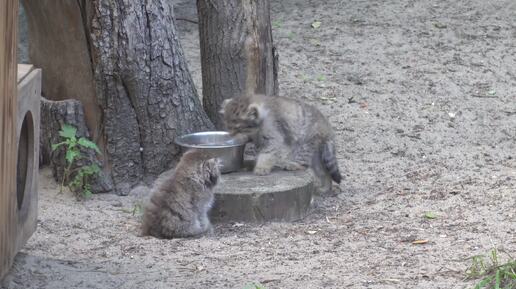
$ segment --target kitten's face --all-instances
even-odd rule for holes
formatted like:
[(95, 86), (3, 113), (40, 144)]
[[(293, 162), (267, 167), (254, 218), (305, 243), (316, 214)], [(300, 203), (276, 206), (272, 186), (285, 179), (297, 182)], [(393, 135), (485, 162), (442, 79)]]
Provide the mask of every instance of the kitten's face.
[(249, 103), (249, 101), (245, 98), (235, 98), (224, 101), (221, 113), (223, 113), (225, 125), (227, 130), (233, 135), (239, 134), (252, 135), (258, 132), (261, 124), (261, 119), (257, 107)]
[(213, 188), (218, 182), (220, 177), (220, 164), (218, 160), (216, 159), (211, 159), (206, 161), (205, 161), (202, 168), (203, 172), (203, 177), (205, 185), (209, 188)]

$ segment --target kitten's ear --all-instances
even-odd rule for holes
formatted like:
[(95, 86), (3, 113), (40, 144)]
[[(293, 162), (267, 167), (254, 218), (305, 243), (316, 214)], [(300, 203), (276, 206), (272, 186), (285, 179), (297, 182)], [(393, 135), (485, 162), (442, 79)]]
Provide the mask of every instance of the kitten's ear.
[(259, 117), (259, 110), (257, 106), (255, 105), (250, 105), (248, 109), (248, 117), (253, 120), (257, 120)]
[(225, 112), (225, 108), (227, 105), (227, 104), (233, 99), (230, 98), (226, 99), (222, 102), (221, 107), (219, 111), (220, 114), (224, 114)]

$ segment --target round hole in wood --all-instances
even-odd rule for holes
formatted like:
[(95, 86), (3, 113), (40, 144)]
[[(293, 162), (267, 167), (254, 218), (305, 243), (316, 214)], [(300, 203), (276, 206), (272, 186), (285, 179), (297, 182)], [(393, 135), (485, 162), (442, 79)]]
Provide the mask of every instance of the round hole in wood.
[(26, 113), (26, 114), (23, 120), (18, 142), (17, 163), (17, 173), (16, 181), (17, 189), (17, 205), (19, 211), (22, 207), (26, 190), (31, 187), (32, 179), (32, 171), (34, 152), (34, 132), (33, 119), (30, 111)]

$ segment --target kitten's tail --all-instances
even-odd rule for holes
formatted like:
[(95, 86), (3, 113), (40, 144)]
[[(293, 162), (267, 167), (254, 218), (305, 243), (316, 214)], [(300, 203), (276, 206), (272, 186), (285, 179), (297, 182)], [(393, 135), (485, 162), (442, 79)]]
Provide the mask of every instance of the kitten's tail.
[(326, 141), (326, 142), (322, 144), (321, 157), (323, 166), (327, 171), (335, 182), (340, 184), (342, 177), (339, 170), (338, 164), (335, 153), (335, 147), (333, 143), (328, 141)]

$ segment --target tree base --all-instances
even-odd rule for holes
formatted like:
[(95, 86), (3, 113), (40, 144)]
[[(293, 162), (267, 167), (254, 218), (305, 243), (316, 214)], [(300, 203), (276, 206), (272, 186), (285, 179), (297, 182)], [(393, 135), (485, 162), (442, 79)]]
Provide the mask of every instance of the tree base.
[[(40, 142), (40, 166), (46, 165), (50, 165), (53, 175), (57, 182), (61, 182), (67, 165), (65, 158), (65, 150), (60, 148), (52, 152), (52, 144), (56, 144), (64, 140), (59, 136), (59, 132), (64, 124), (68, 124), (77, 128), (77, 137), (82, 137), (89, 138), (89, 134), (86, 125), (84, 115), (84, 109), (81, 103), (76, 100), (51, 101), (41, 97), (41, 119)], [(109, 174), (102, 171), (99, 174), (91, 179), (90, 184), (92, 193), (103, 193), (112, 191), (114, 189), (113, 182)], [(95, 154), (91, 149), (82, 151), (84, 158), (77, 161), (71, 169), (73, 171), (80, 167), (95, 164), (102, 168), (102, 164), (97, 158)], [(68, 179), (73, 179), (74, 175), (73, 172)]]

